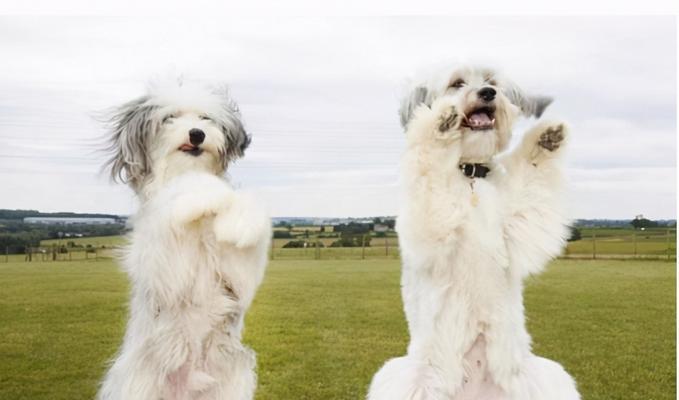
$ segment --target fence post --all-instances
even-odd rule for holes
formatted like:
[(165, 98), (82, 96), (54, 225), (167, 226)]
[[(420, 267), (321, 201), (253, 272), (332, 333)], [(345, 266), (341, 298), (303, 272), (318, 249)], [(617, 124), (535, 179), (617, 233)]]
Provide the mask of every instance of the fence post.
[(9, 246), (6, 246), (5, 257), (5, 262), (8, 262)]
[(637, 235), (635, 230), (633, 233), (634, 252), (634, 258), (636, 259), (638, 255), (637, 240)]
[(365, 258), (365, 235), (366, 234), (362, 235), (362, 248), (361, 259), (364, 260)]
[(592, 234), (592, 246), (593, 244), (592, 250), (592, 254), (593, 254), (592, 258), (595, 259), (596, 259), (596, 233), (593, 229)]
[(317, 237), (315, 242), (316, 244), (315, 248), (316, 258), (318, 260), (322, 259), (321, 258), (321, 256), (320, 243), (318, 238)]
[(274, 260), (274, 255), (275, 243), (275, 239), (273, 236), (271, 240), (271, 244), (270, 259), (273, 260)]
[(670, 230), (668, 227), (667, 232), (666, 240), (667, 246), (667, 259), (670, 260), (671, 258), (671, 254), (670, 235)]
[(385, 232), (385, 256), (388, 257), (389, 253), (388, 236), (387, 237)]

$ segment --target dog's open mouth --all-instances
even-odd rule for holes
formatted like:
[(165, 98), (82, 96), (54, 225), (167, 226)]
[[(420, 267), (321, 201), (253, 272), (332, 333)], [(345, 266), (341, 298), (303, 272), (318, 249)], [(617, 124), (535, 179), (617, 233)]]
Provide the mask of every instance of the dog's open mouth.
[(495, 109), (492, 107), (486, 106), (474, 109), (467, 113), (467, 117), (463, 120), (462, 125), (471, 129), (472, 130), (489, 130), (494, 128), (495, 123), (495, 119), (494, 115)]
[(191, 155), (193, 156), (197, 156), (201, 155), (203, 151), (200, 147), (189, 144), (182, 144), (184, 145), (180, 146), (178, 150)]

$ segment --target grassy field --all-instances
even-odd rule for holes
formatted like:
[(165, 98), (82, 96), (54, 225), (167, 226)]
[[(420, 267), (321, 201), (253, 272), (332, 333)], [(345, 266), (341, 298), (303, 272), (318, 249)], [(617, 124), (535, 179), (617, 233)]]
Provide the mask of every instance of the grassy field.
[[(399, 295), (399, 268), (397, 260), (341, 261), (274, 261), (247, 317), (245, 341), (257, 351), (259, 374), (258, 400), (315, 399), (361, 399), (372, 375), (387, 358), (404, 354), (407, 341), (407, 333)], [(528, 282), (526, 293), (527, 315), (536, 353), (560, 361), (576, 378), (585, 400), (675, 399), (675, 264), (662, 262), (620, 261), (557, 261), (544, 274)], [(0, 400), (31, 400), (92, 399), (108, 358), (114, 354), (123, 334), (126, 311), (127, 282), (110, 260), (50, 263), (0, 262), (0, 338)]]

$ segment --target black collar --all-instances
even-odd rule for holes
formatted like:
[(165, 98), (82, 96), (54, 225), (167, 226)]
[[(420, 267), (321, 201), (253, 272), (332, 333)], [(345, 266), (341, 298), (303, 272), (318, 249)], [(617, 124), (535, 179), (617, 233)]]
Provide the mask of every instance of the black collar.
[(462, 171), (464, 175), (470, 178), (485, 178), (488, 173), (490, 172), (490, 168), (483, 164), (463, 163), (459, 165), (460, 170)]

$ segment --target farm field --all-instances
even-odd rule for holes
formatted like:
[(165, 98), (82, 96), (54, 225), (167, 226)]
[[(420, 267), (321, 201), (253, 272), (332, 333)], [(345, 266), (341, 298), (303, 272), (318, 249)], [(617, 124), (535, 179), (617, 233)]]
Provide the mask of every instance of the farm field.
[(90, 245), (94, 247), (100, 247), (104, 246), (108, 247), (124, 245), (128, 240), (123, 236), (103, 236), (101, 237), (92, 237), (70, 238), (43, 240), (40, 245), (47, 246), (61, 244), (63, 245), (69, 242), (84, 246)]
[[(274, 260), (246, 320), (245, 342), (257, 351), (259, 376), (257, 400), (316, 399), (361, 399), (372, 375), (387, 358), (404, 354), (407, 342), (407, 331), (400, 300), (398, 260)], [(593, 400), (675, 399), (676, 355), (675, 264), (661, 261), (589, 261), (563, 260), (554, 262), (545, 274), (528, 281), (526, 291), (527, 315), (536, 353), (560, 361), (577, 380), (584, 399)], [(0, 263), (0, 337), (0, 399), (24, 400), (92, 399), (107, 360), (117, 351), (124, 329), (128, 285), (125, 277), (110, 260), (62, 262), (18, 262)]]
[[(569, 242), (564, 252), (564, 257), (578, 257), (591, 258), (594, 253), (601, 258), (616, 256), (622, 257), (655, 258), (676, 258), (676, 230), (667, 231), (663, 228), (652, 228), (645, 231), (637, 231), (633, 229), (619, 228), (581, 228), (582, 238), (576, 241)], [(369, 246), (364, 250), (360, 247), (332, 248), (328, 246), (338, 238), (314, 238), (313, 233), (318, 231), (320, 227), (294, 227), (291, 233), (302, 235), (307, 229), (310, 233), (310, 239), (300, 236), (293, 238), (273, 238), (273, 259), (329, 259), (398, 258), (398, 238), (394, 236), (384, 237), (372, 237)], [(64, 244), (68, 241), (73, 241), (76, 245), (109, 248), (126, 244), (126, 239), (121, 236), (110, 236), (106, 237), (91, 237), (62, 239), (59, 243)], [(311, 246), (317, 241), (323, 244), (319, 253), (313, 247), (301, 248), (282, 248), (290, 240), (306, 240)], [(55, 240), (44, 240), (41, 245), (48, 247), (59, 242)], [(100, 254), (105, 257), (111, 255), (111, 251), (104, 251)], [(72, 256), (76, 258), (85, 258), (84, 253)], [(60, 259), (67, 260), (68, 256), (60, 255)], [(325, 227), (327, 233), (331, 232), (331, 227)]]

